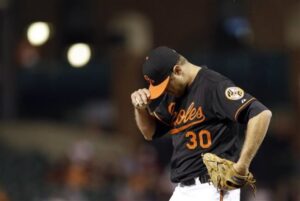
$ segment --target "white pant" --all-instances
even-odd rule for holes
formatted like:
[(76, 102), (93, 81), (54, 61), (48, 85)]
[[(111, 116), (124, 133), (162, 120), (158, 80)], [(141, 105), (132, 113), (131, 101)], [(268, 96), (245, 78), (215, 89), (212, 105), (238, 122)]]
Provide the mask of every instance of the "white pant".
[[(200, 179), (196, 179), (196, 184), (191, 186), (186, 186), (182, 187), (179, 185), (177, 185), (169, 201), (218, 201), (222, 200), (220, 197), (221, 193), (211, 184), (207, 183), (201, 184), (199, 180)], [(225, 192), (223, 196), (223, 201), (240, 201), (240, 189), (236, 189), (231, 191)]]

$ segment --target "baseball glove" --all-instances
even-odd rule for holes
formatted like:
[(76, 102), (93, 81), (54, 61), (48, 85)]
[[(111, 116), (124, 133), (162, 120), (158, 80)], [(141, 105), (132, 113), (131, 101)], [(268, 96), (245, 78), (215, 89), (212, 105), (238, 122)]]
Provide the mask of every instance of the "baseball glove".
[(234, 162), (231, 161), (223, 158), (221, 158), (214, 154), (210, 153), (205, 153), (207, 154), (202, 155), (203, 161), (207, 168), (209, 176), (210, 176), (210, 181), (218, 190), (222, 190), (226, 191), (233, 190), (239, 188), (240, 188), (246, 185), (250, 185), (252, 188), (255, 193), (255, 187), (254, 183), (256, 182), (252, 174), (253, 173), (248, 172), (246, 175), (241, 175), (235, 171), (234, 167), (233, 169)]

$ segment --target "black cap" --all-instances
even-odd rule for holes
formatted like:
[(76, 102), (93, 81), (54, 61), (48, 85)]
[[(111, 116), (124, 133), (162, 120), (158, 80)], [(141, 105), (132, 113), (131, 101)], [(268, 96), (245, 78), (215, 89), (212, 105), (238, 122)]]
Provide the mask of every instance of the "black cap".
[(169, 82), (170, 75), (174, 66), (177, 64), (180, 55), (174, 50), (170, 48), (163, 46), (161, 46), (151, 51), (147, 57), (143, 65), (143, 70), (144, 78), (149, 82), (150, 86), (149, 85), (150, 95), (151, 93), (150, 99), (154, 99), (159, 97), (165, 90)]

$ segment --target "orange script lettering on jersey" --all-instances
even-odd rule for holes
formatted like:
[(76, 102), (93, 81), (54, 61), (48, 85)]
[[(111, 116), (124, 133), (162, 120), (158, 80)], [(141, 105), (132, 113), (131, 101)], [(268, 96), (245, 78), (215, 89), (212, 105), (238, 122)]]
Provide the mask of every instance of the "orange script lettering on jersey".
[(175, 110), (175, 103), (173, 102), (169, 104), (168, 109), (169, 113), (173, 116), (172, 123), (173, 126), (178, 126), (194, 120), (198, 122), (196, 123), (200, 123), (204, 121), (205, 119), (205, 117), (203, 113), (202, 107), (200, 105), (197, 109), (195, 106), (194, 102), (191, 103), (187, 109), (188, 110), (182, 109), (177, 112), (173, 111)]

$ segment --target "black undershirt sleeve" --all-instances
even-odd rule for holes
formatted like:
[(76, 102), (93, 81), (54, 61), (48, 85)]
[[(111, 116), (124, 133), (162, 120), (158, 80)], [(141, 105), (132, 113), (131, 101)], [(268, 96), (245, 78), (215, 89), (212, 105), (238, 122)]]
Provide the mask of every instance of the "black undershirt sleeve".
[(156, 127), (155, 132), (152, 138), (153, 139), (159, 138), (163, 136), (168, 133), (168, 132), (170, 129), (170, 127), (156, 119)]

